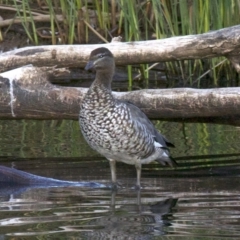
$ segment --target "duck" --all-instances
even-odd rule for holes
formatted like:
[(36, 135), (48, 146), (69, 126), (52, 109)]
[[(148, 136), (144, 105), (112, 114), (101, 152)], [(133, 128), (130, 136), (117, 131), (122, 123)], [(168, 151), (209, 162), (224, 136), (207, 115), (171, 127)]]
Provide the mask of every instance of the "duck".
[(141, 176), (142, 164), (147, 164), (156, 161), (164, 165), (168, 165), (173, 168), (177, 165), (176, 161), (170, 156), (169, 147), (175, 147), (172, 143), (156, 129), (152, 122), (148, 118), (137, 106), (130, 102), (117, 99), (113, 96), (112, 92), (111, 85), (115, 71), (115, 62), (113, 54), (108, 48), (101, 47), (92, 51), (87, 64), (84, 70), (96, 72), (95, 78), (84, 97), (80, 105), (79, 123), (82, 134), (89, 145), (93, 149), (109, 160), (110, 165), (112, 186), (113, 189), (118, 187), (116, 172), (116, 162), (121, 162), (135, 166), (137, 175), (136, 188), (140, 190), (141, 186), (140, 182)]

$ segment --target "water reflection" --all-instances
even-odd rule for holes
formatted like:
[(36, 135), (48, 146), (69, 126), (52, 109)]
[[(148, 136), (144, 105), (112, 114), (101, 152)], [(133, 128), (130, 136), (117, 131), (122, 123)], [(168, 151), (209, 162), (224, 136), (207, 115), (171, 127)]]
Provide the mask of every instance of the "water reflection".
[(89, 221), (87, 225), (97, 228), (93, 231), (88, 231), (83, 234), (89, 238), (100, 239), (119, 239), (120, 235), (122, 239), (151, 239), (154, 232), (158, 236), (166, 234), (165, 233), (164, 227), (168, 227), (171, 226), (171, 221), (169, 221), (171, 214), (172, 208), (176, 205), (177, 199), (172, 199), (168, 198), (163, 200), (152, 203), (143, 205), (141, 204), (140, 191), (138, 191), (137, 196), (136, 203), (131, 205), (121, 201), (115, 202), (115, 193), (112, 193), (111, 209), (110, 213), (106, 216)]
[[(225, 167), (217, 167), (214, 174), (207, 169), (202, 176), (203, 170), (181, 170), (172, 175), (163, 175), (164, 171), (152, 169), (152, 175), (149, 170), (143, 172), (142, 181), (143, 189), (139, 192), (134, 190), (135, 180), (135, 169), (125, 164), (120, 164), (118, 174), (123, 187), (116, 193), (106, 188), (86, 188), (73, 186), (63, 187), (56, 187), (42, 186), (38, 188), (0, 185), (0, 233), (3, 239), (10, 237), (21, 239), (44, 238), (57, 239), (61, 238), (66, 239), (72, 238), (81, 239), (159, 239), (162, 235), (172, 239), (195, 239), (201, 237), (211, 239), (220, 239), (224, 237), (234, 239), (240, 238), (240, 213), (239, 180), (240, 168), (229, 165), (226, 176)], [(85, 163), (78, 162), (69, 160), (67, 169), (65, 164), (68, 159), (55, 159), (58, 167), (53, 169), (52, 163), (43, 165), (49, 170), (44, 174), (44, 169), (38, 168), (42, 160), (33, 160), (15, 159), (16, 167), (32, 173), (44, 176), (48, 175), (57, 176), (61, 173), (61, 179), (95, 181), (104, 184), (108, 183), (110, 175), (108, 164), (97, 158), (92, 160), (96, 164), (96, 169), (86, 173)], [(27, 164), (32, 161), (32, 165)]]
[[(164, 227), (171, 225), (168, 218), (172, 209), (176, 204), (176, 199), (156, 197), (156, 199), (146, 196), (141, 199), (140, 192), (130, 189), (122, 189), (118, 192), (113, 192), (107, 189), (87, 189), (76, 187), (66, 187), (52, 188), (47, 186), (38, 188), (34, 187), (17, 185), (5, 185), (0, 185), (1, 193), (1, 203), (0, 210), (1, 214), (0, 229), (6, 230), (11, 228), (10, 232), (6, 232), (6, 236), (23, 236), (54, 235), (54, 238), (64, 233), (73, 234), (77, 231), (83, 237), (94, 239), (103, 238), (103, 239), (114, 238), (119, 239), (119, 236), (126, 238), (139, 239), (143, 237), (148, 239), (153, 232), (157, 232), (160, 235), (164, 234)], [(43, 228), (38, 228), (40, 223)], [(21, 226), (21, 231), (17, 230)], [(4, 218), (5, 213), (8, 217)]]
[[(32, 158), (55, 157), (82, 157), (99, 156), (96, 152), (91, 150), (81, 135), (78, 122), (67, 120), (62, 121), (56, 120), (41, 121), (21, 120), (0, 120), (0, 129), (1, 133), (0, 138), (0, 156), (14, 156), (18, 158)], [(176, 148), (171, 150), (173, 157), (186, 156), (208, 155), (217, 154), (228, 154), (239, 153), (240, 135), (239, 133), (240, 129), (235, 126), (215, 124), (197, 123), (182, 123), (174, 122), (154, 121), (156, 127), (174, 143)]]
[[(142, 184), (143, 188), (140, 193), (134, 190), (136, 176), (135, 167), (119, 163), (117, 169), (118, 178), (122, 187), (116, 194), (107, 188), (90, 188), (75, 186), (50, 187), (49, 185), (37, 186), (12, 185), (0, 184), (0, 239), (31, 239), (35, 238), (50, 239), (157, 239), (164, 237), (171, 239), (240, 239), (240, 200), (239, 193), (240, 175), (239, 128), (225, 125), (197, 123), (175, 123), (155, 121), (156, 126), (177, 146), (172, 150), (172, 154), (177, 160), (180, 166), (175, 170), (165, 168), (157, 164), (144, 165), (142, 173)], [(90, 149), (83, 139), (77, 121), (8, 121), (0, 120), (0, 165), (11, 167), (42, 176), (69, 181), (91, 181), (106, 185), (110, 182), (109, 164), (106, 160)]]

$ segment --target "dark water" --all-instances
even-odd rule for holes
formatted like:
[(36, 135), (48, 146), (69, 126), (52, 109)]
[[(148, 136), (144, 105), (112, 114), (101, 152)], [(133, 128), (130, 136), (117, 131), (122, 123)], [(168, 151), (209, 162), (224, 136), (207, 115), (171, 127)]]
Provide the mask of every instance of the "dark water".
[[(106, 187), (96, 189), (75, 187), (77, 186), (44, 188), (0, 184), (0, 239), (169, 239), (240, 239), (240, 173), (239, 128), (234, 126), (197, 123), (179, 123), (155, 122), (157, 127), (175, 143), (176, 148), (171, 151), (173, 156), (177, 159), (179, 166), (176, 170), (165, 168), (157, 164), (145, 165), (142, 174), (142, 189), (140, 193), (134, 190), (136, 175), (134, 167), (119, 163), (117, 167), (118, 179), (121, 187), (116, 194)], [(107, 186), (110, 180), (110, 173), (108, 162), (90, 149), (81, 137), (77, 121), (0, 121), (0, 165), (13, 167), (38, 175), (66, 180), (99, 182)]]

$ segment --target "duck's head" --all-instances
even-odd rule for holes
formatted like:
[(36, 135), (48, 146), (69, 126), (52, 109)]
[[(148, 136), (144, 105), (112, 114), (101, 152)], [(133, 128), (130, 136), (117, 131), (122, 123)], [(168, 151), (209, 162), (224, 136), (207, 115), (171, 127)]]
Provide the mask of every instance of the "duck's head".
[(90, 55), (89, 61), (85, 67), (85, 70), (89, 70), (102, 71), (114, 72), (115, 68), (115, 63), (113, 55), (107, 48), (103, 47), (99, 48), (98, 48), (92, 51)]

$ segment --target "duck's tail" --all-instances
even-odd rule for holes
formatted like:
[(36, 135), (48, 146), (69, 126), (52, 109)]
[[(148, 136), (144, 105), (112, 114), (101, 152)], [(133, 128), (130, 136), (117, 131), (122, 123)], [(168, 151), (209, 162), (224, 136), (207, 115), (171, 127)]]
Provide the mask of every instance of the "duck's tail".
[(167, 165), (173, 168), (177, 167), (178, 165), (176, 161), (172, 157), (168, 156), (169, 157), (165, 157), (157, 159), (156, 160), (156, 161), (165, 166)]

